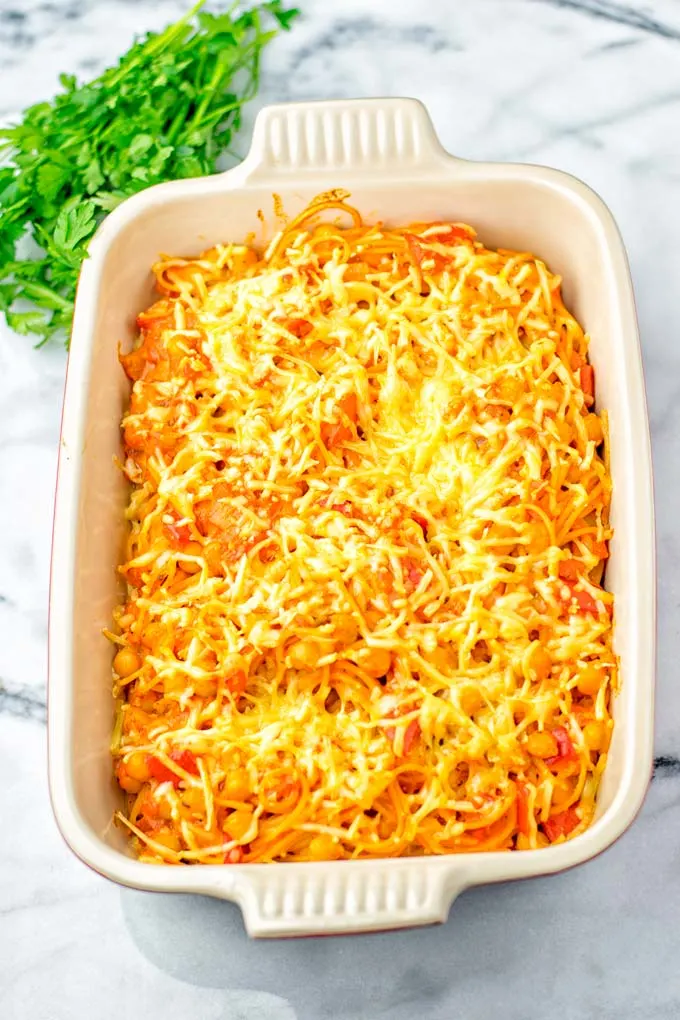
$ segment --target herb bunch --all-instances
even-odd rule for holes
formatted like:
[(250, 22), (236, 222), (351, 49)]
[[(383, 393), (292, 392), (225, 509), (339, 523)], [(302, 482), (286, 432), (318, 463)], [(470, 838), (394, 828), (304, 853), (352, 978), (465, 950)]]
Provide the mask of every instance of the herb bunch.
[[(283, 7), (282, 0), (269, 0), (246, 11), (212, 14), (201, 11), (206, 0), (200, 0), (187, 15), (160, 33), (149, 33), (133, 45), (117, 64), (88, 84), (79, 85), (73, 76), (61, 75), (62, 91), (52, 100), (27, 108), (20, 123), (0, 131), (0, 310), (16, 333), (37, 335), (40, 345), (58, 333), (69, 343), (77, 278), (91, 238), (102, 219), (125, 198), (155, 183), (213, 173), (241, 123), (242, 106), (258, 91), (261, 50), (282, 28), (287, 29), (299, 11)], [(23, 256), (30, 245), (35, 253)]]

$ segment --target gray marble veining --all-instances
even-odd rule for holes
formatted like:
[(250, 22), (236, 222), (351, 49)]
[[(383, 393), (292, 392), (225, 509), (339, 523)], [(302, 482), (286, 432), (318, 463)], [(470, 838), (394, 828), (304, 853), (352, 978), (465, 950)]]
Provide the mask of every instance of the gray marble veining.
[[(645, 807), (631, 830), (604, 856), (565, 876), (469, 892), (455, 904), (448, 924), (438, 929), (347, 939), (249, 944), (236, 911), (229, 904), (120, 891), (79, 864), (61, 843), (50, 814), (45, 781), (45, 698), (46, 612), (52, 503), (65, 356), (57, 347), (35, 352), (29, 342), (0, 327), (0, 739), (2, 836), (0, 840), (0, 1015), (5, 1020), (118, 1020), (121, 1015), (157, 1020), (191, 1017), (226, 1020), (377, 1020), (382, 1017), (481, 1020), (502, 1015), (507, 1020), (662, 1020), (680, 1017), (680, 692), (675, 676), (680, 644), (680, 478), (680, 312), (676, 294), (680, 268), (680, 5), (677, 0), (434, 0), (428, 5), (409, 0), (298, 0), (305, 17), (266, 52), (259, 104), (277, 100), (384, 94), (418, 96), (428, 105), (445, 146), (462, 157), (547, 163), (574, 173), (602, 193), (619, 223), (629, 251), (639, 308), (655, 459), (659, 561), (659, 678), (655, 777)], [(187, 8), (182, 0), (0, 0), (0, 119), (53, 93), (60, 70), (90, 76), (115, 59), (139, 32), (162, 26)], [(247, 125), (239, 146), (247, 149)]]

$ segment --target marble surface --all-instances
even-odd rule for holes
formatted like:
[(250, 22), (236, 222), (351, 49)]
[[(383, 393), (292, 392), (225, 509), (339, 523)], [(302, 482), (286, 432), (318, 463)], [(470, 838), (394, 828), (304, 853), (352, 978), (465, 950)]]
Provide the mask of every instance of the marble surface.
[[(373, 0), (298, 0), (305, 17), (266, 54), (260, 102), (300, 98), (392, 94), (417, 96), (426, 102), (446, 147), (465, 157), (537, 161), (573, 172), (601, 192), (619, 221), (630, 254), (639, 310), (654, 443), (660, 578), (658, 706), (655, 778), (640, 818), (618, 844), (596, 861), (556, 878), (470, 891), (457, 902), (445, 927), (357, 938), (253, 944), (245, 938), (238, 910), (223, 902), (122, 891), (84, 868), (64, 846), (50, 814), (45, 778), (46, 611), (53, 493), (65, 356), (57, 347), (35, 352), (27, 340), (0, 329), (0, 819), (0, 1015), (6, 1020), (146, 1019), (267, 1020), (364, 1020), (420, 1018), (479, 1020), (502, 1015), (507, 1020), (660, 1020), (680, 1017), (680, 696), (675, 667), (680, 649), (680, 474), (680, 307), (677, 300), (680, 257), (680, 4), (677, 0)], [(0, 118), (53, 93), (61, 70), (90, 76), (125, 49), (135, 33), (164, 24), (186, 8), (182, 0), (0, 0)]]

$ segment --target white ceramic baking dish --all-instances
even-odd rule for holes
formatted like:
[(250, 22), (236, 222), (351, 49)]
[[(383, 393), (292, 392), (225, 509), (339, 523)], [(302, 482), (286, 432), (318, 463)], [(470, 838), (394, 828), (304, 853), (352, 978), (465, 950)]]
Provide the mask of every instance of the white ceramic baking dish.
[[(585, 861), (609, 846), (631, 823), (643, 800), (651, 769), (655, 630), (655, 577), (651, 461), (642, 367), (631, 283), (622, 241), (607, 207), (584, 184), (560, 172), (532, 166), (476, 163), (454, 158), (442, 149), (424, 107), (411, 99), (377, 99), (274, 106), (259, 113), (250, 154), (240, 166), (222, 175), (156, 186), (126, 202), (107, 218), (94, 240), (79, 285), (64, 404), (53, 544), (49, 639), (49, 761), (52, 802), (60, 830), (75, 853), (98, 872), (125, 885), (147, 890), (195, 892), (237, 901), (251, 936), (273, 936), (386, 929), (444, 921), (455, 896), (471, 885), (551, 873)], [(124, 834), (111, 824), (121, 796), (113, 780), (109, 747), (113, 716), (110, 646), (101, 634), (120, 595), (115, 569), (121, 551), (126, 485), (113, 457), (120, 452), (119, 422), (130, 392), (117, 358), (117, 345), (132, 342), (135, 316), (153, 300), (150, 267), (160, 253), (195, 254), (219, 241), (244, 239), (251, 230), (261, 236), (260, 209), (272, 220), (272, 194), (280, 195), (287, 213), (294, 214), (320, 191), (344, 187), (365, 217), (399, 223), (445, 218), (472, 223), (488, 245), (532, 250), (563, 276), (565, 301), (591, 334), (598, 407), (609, 412), (612, 455), (614, 539), (605, 581), (616, 597), (616, 648), (621, 660), (622, 689), (614, 704), (615, 732), (593, 826), (572, 841), (546, 850), (347, 862), (182, 867), (146, 865), (130, 857)]]

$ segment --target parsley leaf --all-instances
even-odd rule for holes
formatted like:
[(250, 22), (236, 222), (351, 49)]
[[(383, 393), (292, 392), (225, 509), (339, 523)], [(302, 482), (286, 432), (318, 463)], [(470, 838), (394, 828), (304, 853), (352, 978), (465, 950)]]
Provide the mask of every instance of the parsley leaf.
[[(287, 30), (300, 12), (283, 6), (283, 0), (269, 0), (240, 13), (231, 8), (228, 13), (213, 14), (202, 11), (205, 0), (201, 0), (182, 18), (159, 33), (150, 33), (135, 42), (118, 63), (90, 83), (79, 85), (74, 75), (60, 75), (61, 92), (51, 101), (38, 103), (26, 110), (19, 124), (0, 130), (0, 312), (17, 333), (37, 335), (41, 344), (60, 333), (68, 345), (77, 279), (90, 239), (105, 216), (127, 197), (148, 186), (169, 180), (215, 173), (219, 156), (227, 149), (240, 126), (242, 106), (257, 92), (262, 50), (280, 29)], [(35, 253), (25, 257), (23, 251), (30, 242)]]
[(71, 263), (81, 241), (88, 238), (92, 235), (95, 224), (95, 205), (90, 201), (83, 201), (76, 199), (72, 199), (62, 209), (57, 218), (54, 228), (52, 240), (48, 242), (52, 250), (59, 253), (64, 261)]

